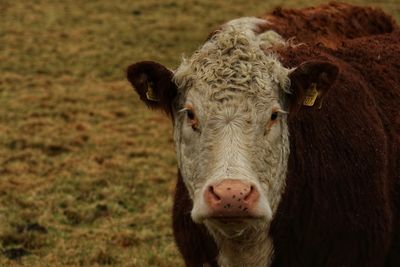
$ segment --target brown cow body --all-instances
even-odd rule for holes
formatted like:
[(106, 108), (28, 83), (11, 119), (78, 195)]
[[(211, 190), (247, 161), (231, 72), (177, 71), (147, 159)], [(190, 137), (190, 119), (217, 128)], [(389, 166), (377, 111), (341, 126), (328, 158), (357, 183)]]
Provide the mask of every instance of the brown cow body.
[[(294, 117), (289, 116), (288, 123), (290, 135), (290, 152), (285, 190), (268, 233), (273, 240), (274, 252), (271, 266), (333, 266), (384, 266), (389, 267), (400, 266), (400, 59), (400, 31), (393, 19), (377, 9), (354, 7), (344, 4), (332, 4), (324, 6), (299, 10), (278, 10), (264, 17), (271, 23), (261, 30), (273, 30), (286, 38), (294, 38), (294, 42), (303, 44), (283, 48), (278, 51), (280, 61), (288, 68), (295, 67), (307, 60), (328, 61), (339, 67), (340, 73), (335, 83), (325, 95), (320, 108), (299, 108)], [(217, 266), (218, 247), (204, 225), (194, 223), (190, 215), (193, 203), (179, 172), (173, 210), (173, 224), (175, 240), (187, 266)], [(294, 88), (299, 95), (307, 88)]]
[[(272, 225), (271, 234), (274, 238), (275, 260), (272, 266), (400, 266), (400, 260), (400, 176), (400, 64), (400, 33), (388, 34), (396, 28), (393, 19), (377, 9), (353, 7), (340, 4), (302, 10), (277, 10), (265, 17), (273, 23), (269, 27), (284, 36), (310, 45), (280, 52), (286, 66), (296, 66), (307, 58), (328, 59), (342, 65), (342, 76), (323, 101), (328, 108), (324, 114), (302, 110), (296, 119), (289, 123), (291, 136), (291, 151), (287, 189)], [(179, 174), (173, 212), (174, 231), (177, 244), (188, 266), (199, 266), (206, 262), (213, 266), (218, 266), (216, 259), (218, 253), (216, 245), (203, 225), (194, 224), (190, 217), (191, 201)], [(372, 117), (375, 122), (372, 128), (371, 123)], [(363, 171), (362, 166), (368, 166)]]

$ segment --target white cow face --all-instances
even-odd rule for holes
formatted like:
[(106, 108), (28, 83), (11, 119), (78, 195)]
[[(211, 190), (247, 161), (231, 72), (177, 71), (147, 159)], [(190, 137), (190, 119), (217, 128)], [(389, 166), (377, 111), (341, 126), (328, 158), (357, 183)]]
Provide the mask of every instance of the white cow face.
[[(304, 97), (304, 92), (310, 83), (318, 84), (321, 76), (333, 81), (337, 74), (337, 68), (330, 63), (322, 62), (306, 62), (294, 70), (283, 67), (274, 51), (276, 47), (282, 48), (286, 46), (285, 42), (276, 32), (268, 31), (259, 34), (259, 28), (267, 22), (253, 18), (244, 18), (227, 23), (218, 31), (197, 51), (189, 59), (185, 59), (174, 73), (154, 62), (143, 62), (132, 65), (128, 70), (128, 77), (143, 101), (151, 107), (162, 109), (172, 117), (174, 122), (174, 136), (179, 168), (190, 196), (193, 200), (192, 219), (199, 223), (205, 222), (207, 226), (219, 229), (223, 232), (233, 224), (238, 225), (251, 225), (254, 220), (266, 224), (271, 221), (284, 189), (289, 153), (289, 135), (287, 123), (287, 116), (293, 106), (297, 107)], [(290, 98), (292, 80), (292, 88), (299, 88)], [(294, 86), (293, 81), (300, 81)]]
[[(174, 113), (175, 121), (174, 134), (179, 166), (185, 183), (194, 202), (192, 217), (194, 221), (201, 222), (205, 219), (238, 217), (255, 218), (270, 220), (279, 200), (283, 188), (289, 152), (288, 133), (286, 121), (285, 101), (281, 97), (289, 86), (288, 70), (281, 65), (274, 55), (265, 53), (262, 48), (277, 42), (284, 42), (274, 34), (257, 35), (252, 31), (240, 31), (241, 24), (232, 23), (225, 26), (189, 59), (184, 61), (174, 74), (174, 80), (178, 87), (179, 96)], [(257, 199), (245, 204), (248, 197)], [(250, 194), (243, 196), (245, 189), (249, 189)]]
[[(197, 223), (212, 215), (213, 211), (209, 206), (205, 198), (208, 191), (225, 180), (238, 180), (246, 184), (250, 184), (259, 195), (258, 203), (254, 203), (255, 207), (242, 207), (249, 209), (249, 216), (260, 217), (271, 219), (273, 210), (275, 210), (283, 187), (289, 149), (286, 119), (287, 115), (283, 108), (283, 103), (279, 101), (278, 86), (274, 83), (262, 98), (239, 91), (221, 91), (218, 98), (206, 94), (201, 90), (209, 90), (202, 87), (194, 87), (188, 90), (186, 96), (182, 98), (182, 109), (176, 110), (175, 117), (174, 138), (176, 146), (179, 167), (190, 195), (194, 201), (194, 207), (192, 211), (192, 217)], [(228, 210), (219, 214), (224, 217), (236, 217), (237, 213), (230, 214)], [(233, 206), (240, 206), (241, 202), (227, 201)], [(223, 194), (218, 196), (223, 199)]]

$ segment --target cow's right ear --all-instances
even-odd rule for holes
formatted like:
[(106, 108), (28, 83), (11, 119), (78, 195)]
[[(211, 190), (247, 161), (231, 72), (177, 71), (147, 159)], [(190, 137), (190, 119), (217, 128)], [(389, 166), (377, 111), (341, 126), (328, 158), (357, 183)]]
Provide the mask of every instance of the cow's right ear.
[(173, 73), (161, 64), (150, 61), (142, 61), (129, 66), (127, 70), (127, 78), (132, 85), (142, 101), (150, 108), (160, 109), (164, 111), (170, 116), (172, 113), (172, 103), (177, 93), (177, 86), (172, 82)]

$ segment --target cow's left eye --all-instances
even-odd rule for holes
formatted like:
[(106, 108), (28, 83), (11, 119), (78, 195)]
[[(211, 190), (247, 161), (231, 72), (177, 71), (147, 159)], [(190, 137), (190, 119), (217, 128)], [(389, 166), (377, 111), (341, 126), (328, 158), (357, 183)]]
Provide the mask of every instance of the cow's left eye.
[(271, 121), (275, 121), (278, 117), (278, 112), (273, 112), (271, 115)]

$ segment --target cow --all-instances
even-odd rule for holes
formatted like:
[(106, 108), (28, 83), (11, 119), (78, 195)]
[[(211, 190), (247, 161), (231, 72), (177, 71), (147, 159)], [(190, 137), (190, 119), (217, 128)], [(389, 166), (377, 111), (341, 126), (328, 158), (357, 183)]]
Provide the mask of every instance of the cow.
[(203, 45), (173, 71), (156, 62), (144, 61), (128, 66), (127, 77), (142, 101), (151, 108), (163, 111), (172, 119), (178, 166), (178, 174), (173, 209), (173, 227), (176, 244), (187, 266), (235, 267), (240, 266), (308, 266), (328, 267), (349, 266), (400, 266), (400, 31), (394, 19), (377, 8), (352, 6), (347, 4), (333, 3), (299, 10), (279, 8), (262, 17), (245, 17), (230, 21), (213, 31)]

